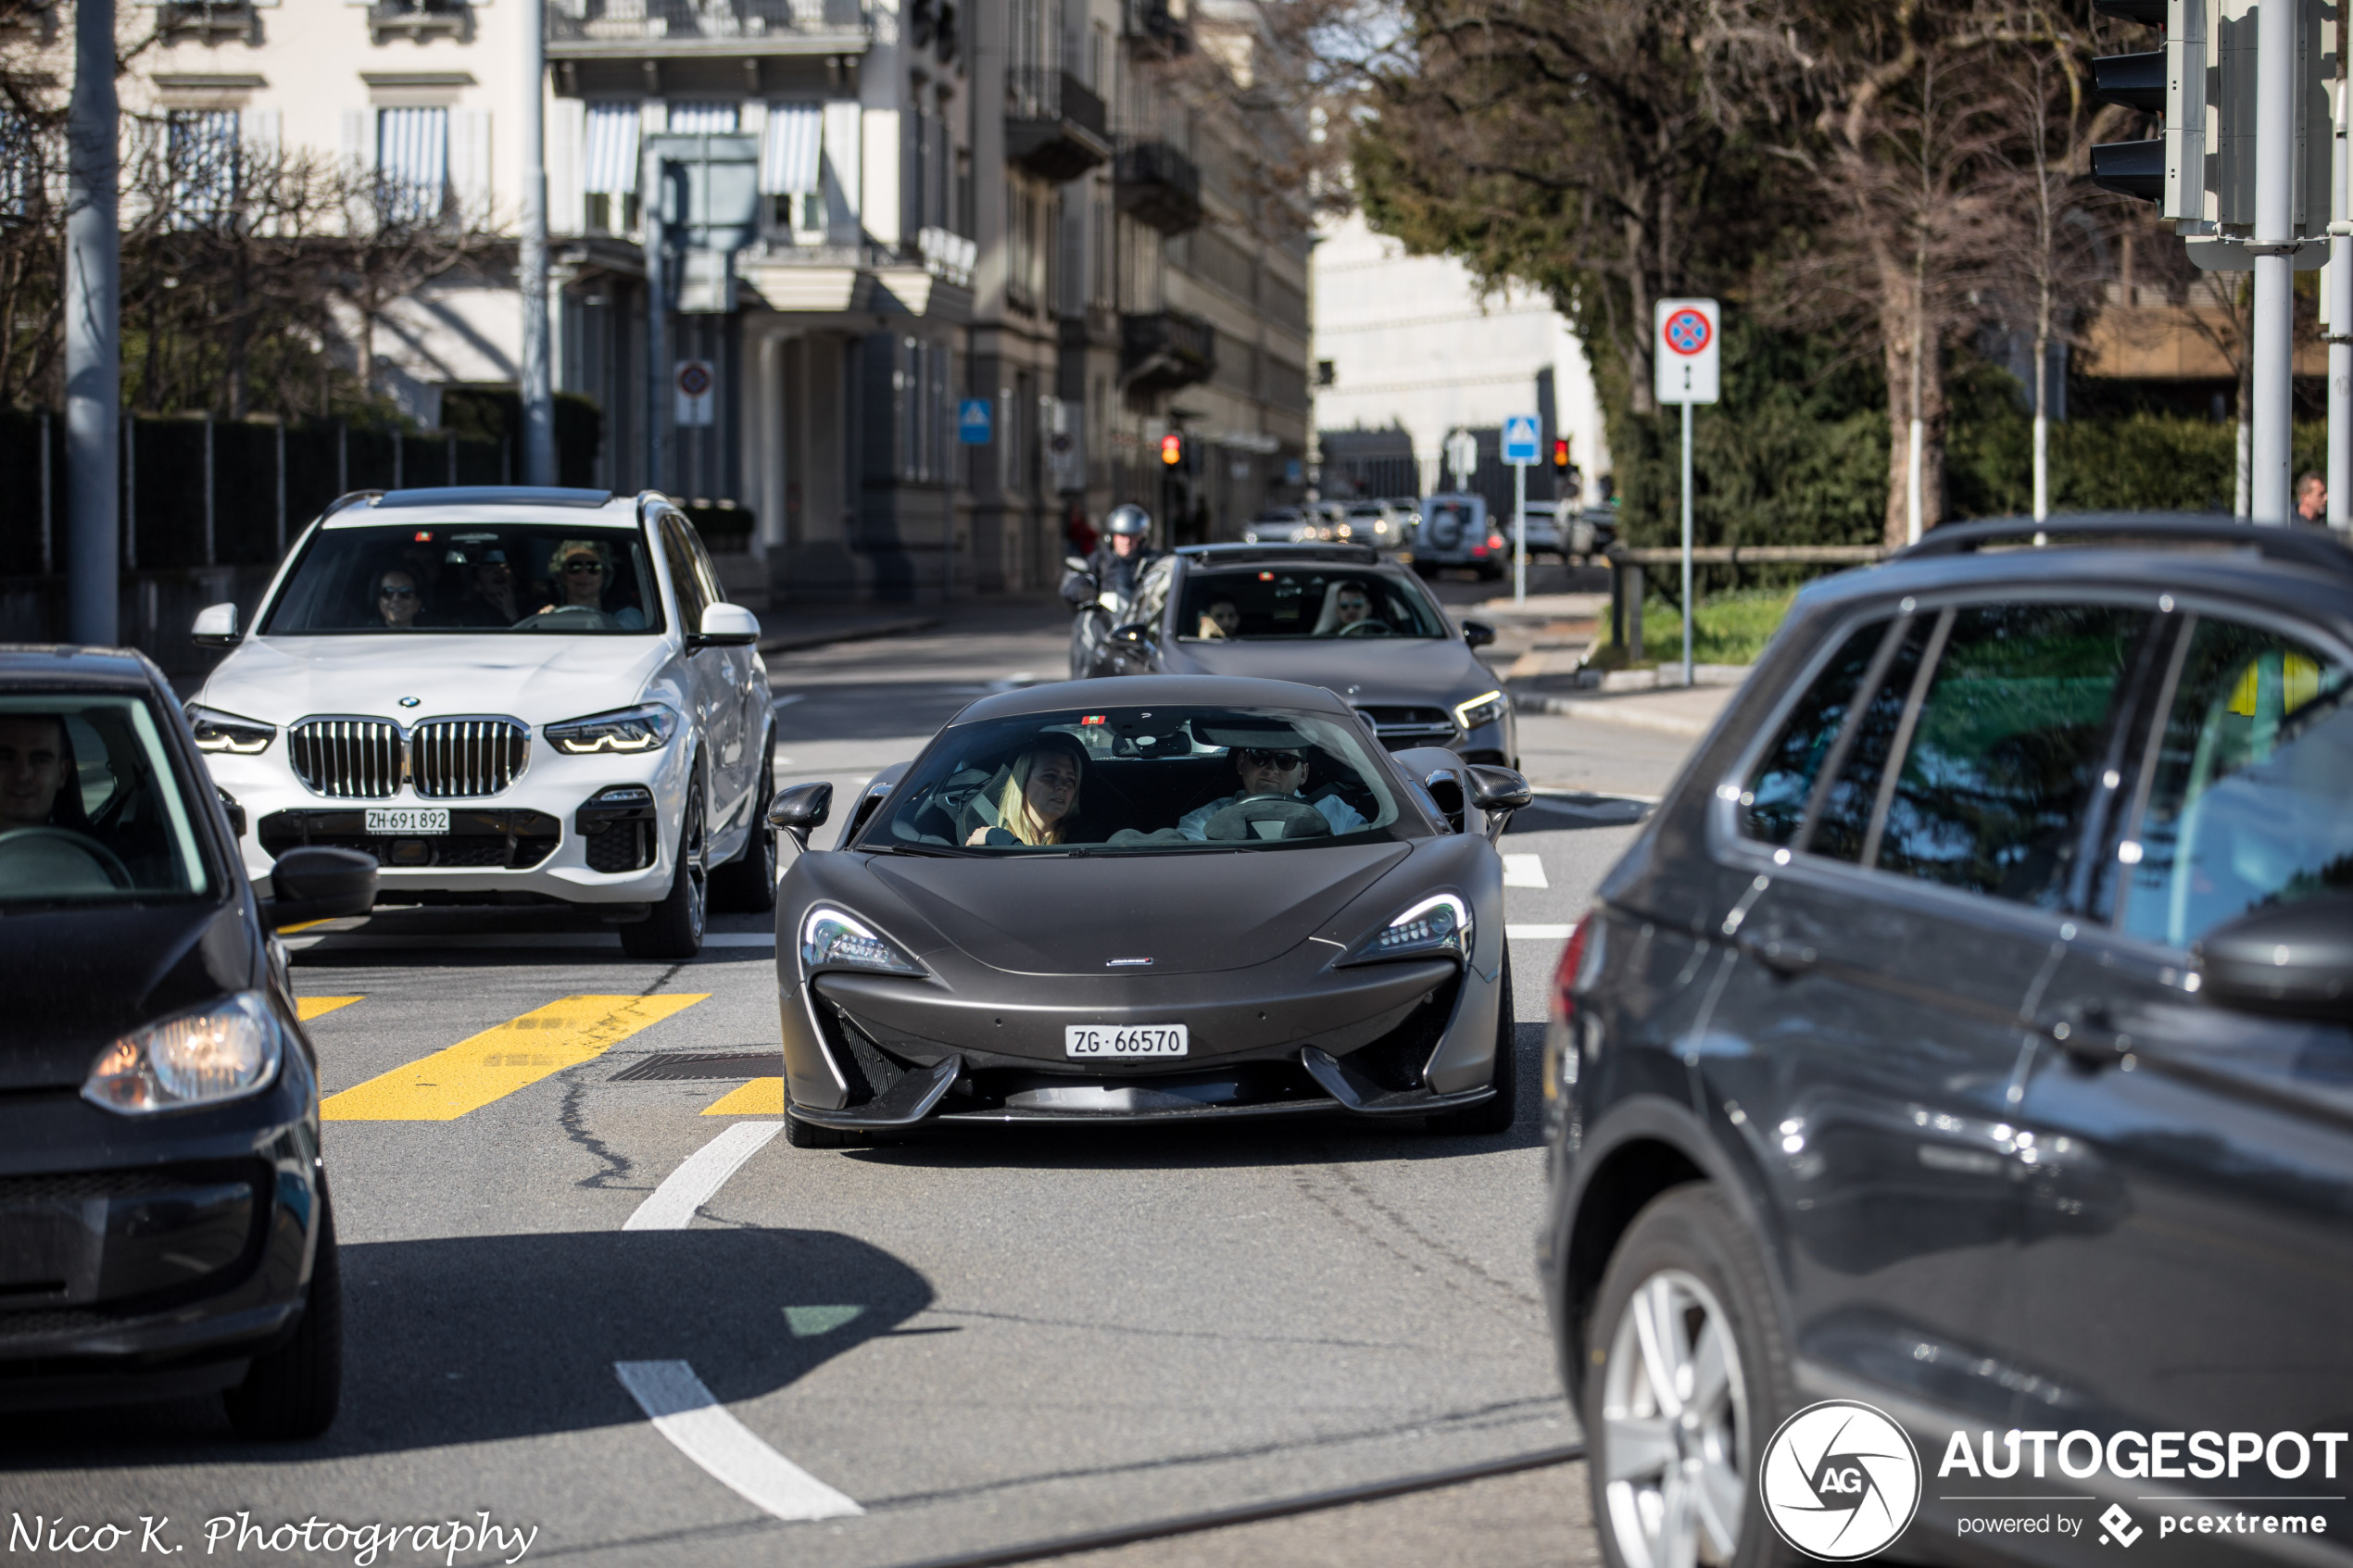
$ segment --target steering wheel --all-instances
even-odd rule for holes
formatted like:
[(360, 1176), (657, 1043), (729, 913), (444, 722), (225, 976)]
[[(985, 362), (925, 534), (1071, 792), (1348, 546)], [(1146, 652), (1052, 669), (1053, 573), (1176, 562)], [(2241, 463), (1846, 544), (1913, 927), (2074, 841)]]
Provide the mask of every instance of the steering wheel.
[(1382, 621), (1368, 619), (1340, 626), (1337, 634), (1342, 636), (1369, 636), (1392, 634), (1391, 629)]
[(130, 888), (132, 880), (127, 868), (115, 853), (95, 839), (72, 830), (44, 824), (0, 832), (0, 892), (43, 894), (72, 894)]
[[(1233, 803), (1214, 814), (1204, 826), (1204, 835), (1212, 841), (1239, 841), (1261, 838), (1295, 839), (1331, 835), (1330, 824), (1318, 809), (1295, 797), (1256, 796)], [(1256, 824), (1272, 825), (1277, 831), (1262, 832)]]
[(518, 631), (547, 627), (550, 621), (565, 617), (590, 617), (599, 621), (604, 620), (605, 612), (598, 607), (580, 605), (554, 606), (521, 619), (510, 629)]

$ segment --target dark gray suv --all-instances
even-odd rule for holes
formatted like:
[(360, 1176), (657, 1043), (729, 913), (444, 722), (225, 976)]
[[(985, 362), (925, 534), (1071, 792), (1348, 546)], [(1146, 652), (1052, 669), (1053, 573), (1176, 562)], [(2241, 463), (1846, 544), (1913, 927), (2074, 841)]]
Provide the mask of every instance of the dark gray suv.
[[(1902, 1558), (2107, 1562), (2137, 1540), (2133, 1562), (2306, 1562), (2353, 1529), (2353, 552), (2309, 530), (2097, 517), (2055, 522), (1953, 526), (1883, 565), (1808, 588), (1751, 681), (1602, 887), (1564, 957), (1543, 1063), (1551, 1198), (1539, 1248), (1566, 1380), (1588, 1432), (1595, 1522), (1612, 1564), (1755, 1563), (1881, 1549)], [(1869, 1405), (1909, 1443), (1854, 1410), (1800, 1415), (1824, 1400)]]

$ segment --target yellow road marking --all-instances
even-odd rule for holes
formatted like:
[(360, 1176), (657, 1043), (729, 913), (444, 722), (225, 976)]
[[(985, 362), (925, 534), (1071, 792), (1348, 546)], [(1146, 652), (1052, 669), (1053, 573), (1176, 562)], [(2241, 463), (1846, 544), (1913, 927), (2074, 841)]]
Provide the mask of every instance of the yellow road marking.
[(342, 997), (308, 997), (296, 998), (298, 1019), (306, 1022), (316, 1019), (362, 999), (359, 996)]
[(328, 1098), (321, 1107), (324, 1119), (353, 1121), (444, 1121), (455, 1119), (564, 1069), (588, 1060), (643, 1029), (707, 998), (708, 993), (650, 996), (578, 996), (563, 998)]
[(711, 1104), (699, 1114), (712, 1116), (758, 1114), (776, 1116), (784, 1114), (784, 1082), (782, 1076), (753, 1078)]

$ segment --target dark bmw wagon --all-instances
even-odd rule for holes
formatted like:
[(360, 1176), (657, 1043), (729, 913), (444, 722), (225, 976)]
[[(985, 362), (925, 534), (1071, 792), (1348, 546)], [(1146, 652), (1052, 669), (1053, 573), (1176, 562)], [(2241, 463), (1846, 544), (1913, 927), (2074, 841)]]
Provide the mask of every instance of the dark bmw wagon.
[[(1544, 1062), (1552, 1198), (1539, 1248), (1566, 1378), (1590, 1436), (1594, 1513), (1610, 1562), (1773, 1562), (1790, 1555), (1759, 1487), (1759, 1461), (1786, 1417), (1822, 1399), (1865, 1400), (1905, 1428), (1921, 1461), (1918, 1515), (1888, 1549), (1903, 1558), (2095, 1559), (2105, 1526), (2200, 1562), (2309, 1560), (2310, 1528), (2197, 1533), (2193, 1514), (2302, 1512), (2342, 1545), (2353, 1444), (2322, 1440), (2353, 1427), (2353, 553), (2309, 531), (2139, 519), (2065, 520), (2038, 548), (2031, 524), (1949, 527), (1883, 566), (1810, 587), (1745, 690), (1604, 884), (1564, 959)], [(2199, 1449), (2303, 1434), (2311, 1462), (2200, 1463)], [(2045, 1499), (2075, 1530), (1986, 1537), (1969, 1523)], [(2011, 1433), (2072, 1443), (2070, 1466), (2018, 1465)], [(1818, 1487), (1802, 1507), (1868, 1509)]]

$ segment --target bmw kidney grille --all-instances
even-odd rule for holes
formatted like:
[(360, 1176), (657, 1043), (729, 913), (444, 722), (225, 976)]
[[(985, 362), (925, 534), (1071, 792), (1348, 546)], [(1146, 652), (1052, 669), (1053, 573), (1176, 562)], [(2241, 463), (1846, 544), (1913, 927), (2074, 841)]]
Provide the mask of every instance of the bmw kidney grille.
[(387, 721), (358, 718), (321, 718), (303, 721), (289, 728), (289, 762), (299, 780), (316, 794), (332, 798), (390, 798), (405, 781), (423, 798), (481, 797), (500, 794), (521, 774), (528, 759), (530, 729), (515, 720), (493, 717), (427, 721), (404, 734), (399, 726)]
[(412, 786), (419, 797), (430, 798), (490, 796), (505, 790), (522, 771), (528, 755), (529, 729), (515, 721), (500, 719), (430, 721), (416, 727), (409, 740), (409, 767)]
[(289, 731), (289, 762), (298, 778), (314, 792), (333, 798), (385, 798), (396, 795), (403, 773), (403, 750), (398, 727), (385, 721), (357, 719), (315, 719), (296, 723)]

